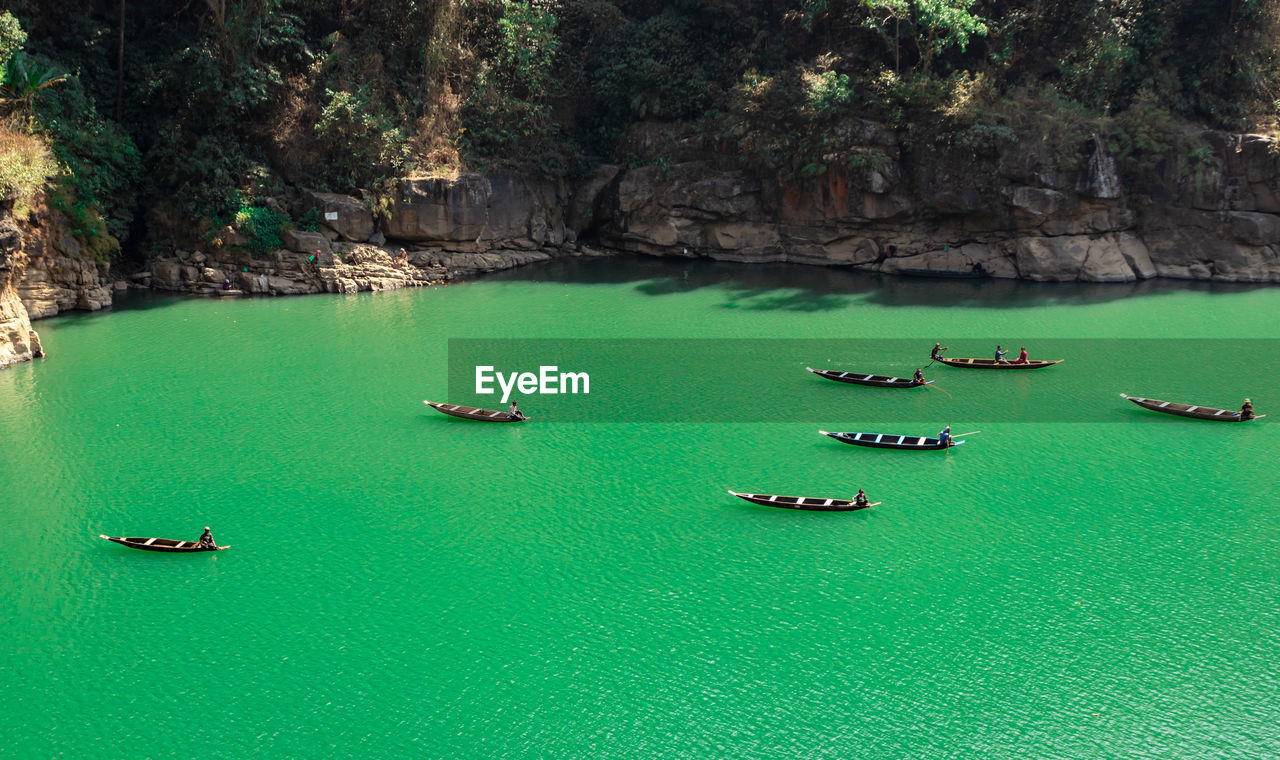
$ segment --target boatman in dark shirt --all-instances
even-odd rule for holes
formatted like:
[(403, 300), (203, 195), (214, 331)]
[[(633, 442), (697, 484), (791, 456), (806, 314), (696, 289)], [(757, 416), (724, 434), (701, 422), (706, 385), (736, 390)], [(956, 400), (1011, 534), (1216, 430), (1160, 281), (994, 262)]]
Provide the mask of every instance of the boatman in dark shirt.
[(931, 352), (931, 360), (936, 361), (943, 358), (941, 354), (949, 347), (941, 347), (940, 342), (936, 342)]
[(938, 438), (943, 448), (948, 447), (951, 443), (951, 437), (950, 426), (948, 425), (940, 432)]
[(1007, 353), (1008, 352), (1002, 349), (1002, 345), (998, 345), (995, 354), (995, 361), (1002, 364), (1004, 363), (1008, 363), (1004, 358)]
[(864, 507), (869, 504), (869, 500), (863, 489), (859, 489), (853, 500), (853, 505)]
[(926, 383), (925, 377), (923, 375), (921, 368), (917, 368), (914, 373), (913, 377), (913, 381), (922, 385)]
[(1245, 421), (1250, 420), (1254, 418), (1254, 414), (1253, 407), (1249, 398), (1246, 398), (1241, 408), (1240, 415), (1240, 420)]
[(198, 546), (206, 548), (215, 547), (216, 545), (213, 540), (209, 526), (205, 526), (204, 531), (198, 542)]

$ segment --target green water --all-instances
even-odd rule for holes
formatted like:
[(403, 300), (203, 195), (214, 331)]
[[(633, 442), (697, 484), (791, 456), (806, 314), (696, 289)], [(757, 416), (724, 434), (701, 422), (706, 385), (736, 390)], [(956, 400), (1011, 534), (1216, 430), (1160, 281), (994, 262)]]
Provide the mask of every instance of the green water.
[[(371, 295), (249, 300), (149, 300), (112, 314), (58, 318), (37, 325), (51, 358), (0, 373), (0, 757), (1225, 758), (1280, 757), (1280, 534), (1274, 464), (1280, 392), (1237, 376), (1280, 336), (1280, 289), (885, 281), (817, 270), (606, 261), (551, 265), (455, 287)], [(844, 338), (852, 337), (973, 345), (1074, 339), (1245, 338), (1214, 367), (1181, 365), (1175, 341), (1132, 343), (1139, 355), (1122, 383), (1084, 355), (1042, 372), (994, 376), (935, 367), (930, 374), (958, 398), (1045, 389), (1046, 410), (1092, 403), (1115, 412), (1115, 422), (981, 422), (981, 433), (950, 453), (873, 451), (819, 438), (813, 422), (472, 424), (433, 413), (420, 400), (446, 396), (448, 338)], [(1200, 403), (1236, 404), (1246, 394), (1269, 419), (1253, 426), (1198, 422), (1142, 412), (1114, 391), (1157, 395), (1140, 371), (1172, 365)], [(796, 394), (831, 400), (831, 429), (865, 429), (846, 402), (859, 394), (919, 393), (827, 384), (786, 358), (755, 397), (724, 393), (725, 406), (759, 405)], [(857, 513), (811, 513), (753, 507), (724, 489), (844, 497), (860, 486), (884, 505)], [(97, 533), (195, 538), (206, 523), (232, 551), (183, 557), (139, 552), (97, 540)], [(644, 379), (675, 397), (715, 398), (723, 392), (701, 372)], [(944, 395), (911, 413), (913, 434), (952, 420)]]

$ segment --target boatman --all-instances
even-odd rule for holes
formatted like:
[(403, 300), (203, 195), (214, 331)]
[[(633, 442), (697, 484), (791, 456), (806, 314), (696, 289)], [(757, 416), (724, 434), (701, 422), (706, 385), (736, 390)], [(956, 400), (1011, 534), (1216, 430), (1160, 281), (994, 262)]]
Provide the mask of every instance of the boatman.
[(1253, 407), (1249, 398), (1246, 398), (1241, 408), (1240, 415), (1241, 421), (1247, 421), (1253, 419), (1255, 415), (1254, 414)]
[(995, 354), (995, 361), (998, 363), (1008, 363), (1004, 358), (1007, 353), (1008, 352), (1002, 349), (1002, 345), (998, 345)]
[(1028, 364), (1028, 354), (1025, 346), (1021, 347), (1019, 356), (1011, 363), (1014, 364)]
[(951, 446), (951, 436), (950, 427), (948, 424), (939, 434), (938, 439), (943, 448)]
[(210, 527), (205, 525), (203, 534), (200, 537), (198, 541), (198, 546), (202, 548), (210, 548), (217, 547), (212, 537)]
[(869, 500), (863, 489), (859, 489), (853, 500), (853, 504), (856, 506), (863, 507), (868, 506)]
[(940, 342), (936, 342), (931, 352), (931, 360), (936, 361), (943, 358), (941, 354), (949, 347), (941, 347)]
[(917, 383), (922, 385), (927, 382), (922, 372), (922, 368), (917, 368), (914, 373), (913, 377), (913, 381)]
[(518, 409), (516, 400), (512, 400), (509, 406), (508, 413), (512, 418), (519, 420), (526, 419), (522, 412)]

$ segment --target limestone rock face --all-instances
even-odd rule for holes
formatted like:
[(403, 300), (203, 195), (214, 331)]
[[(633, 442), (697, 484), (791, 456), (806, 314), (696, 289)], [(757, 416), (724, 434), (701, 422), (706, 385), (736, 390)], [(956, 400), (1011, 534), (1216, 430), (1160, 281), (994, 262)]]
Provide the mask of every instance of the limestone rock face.
[(285, 246), (290, 250), (306, 254), (327, 253), (331, 252), (330, 242), (322, 233), (291, 229), (281, 233), (281, 238)]
[(375, 233), (373, 214), (364, 203), (353, 197), (339, 194), (314, 191), (304, 191), (304, 196), (307, 202), (321, 213), (321, 225), (343, 240), (350, 242), (365, 242)]
[(29, 258), (22, 277), (16, 284), (17, 291), (33, 320), (54, 316), (63, 311), (78, 310), (96, 311), (111, 306), (112, 300), (108, 281), (93, 262), (56, 255), (36, 255)]
[(23, 237), (12, 216), (13, 199), (0, 199), (0, 369), (44, 355), (38, 336), (31, 326), (29, 315), (16, 290), (15, 283), (21, 276), (26, 259), (22, 249)]
[(575, 188), (569, 208), (566, 226), (578, 235), (591, 226), (598, 214), (598, 205), (602, 193), (618, 176), (622, 170), (622, 166), (615, 164), (604, 164), (596, 167), (593, 175), (582, 182)]
[[(1111, 235), (1091, 236), (1029, 237), (1018, 239), (1015, 248), (1015, 264), (1022, 278), (1038, 281), (1126, 282), (1138, 279), (1140, 275), (1121, 252), (1120, 241)], [(1139, 258), (1135, 241), (1127, 241), (1134, 255)]]
[[(484, 273), (551, 259), (556, 249), (497, 249), (481, 252), (461, 252), (432, 248), (407, 251), (400, 247), (380, 247), (367, 244), (337, 243), (334, 250), (315, 257), (305, 252), (278, 250), (263, 258), (251, 258), (242, 251), (224, 248), (204, 253), (154, 258), (144, 279), (154, 288), (207, 296), (250, 295), (280, 296), (326, 292), (351, 293), (425, 286)], [(197, 267), (184, 262), (196, 260), (198, 254), (204, 267)], [(234, 286), (229, 290), (223, 288), (224, 278)]]
[(493, 248), (531, 248), (562, 245), (566, 237), (565, 217), (567, 205), (563, 189), (553, 182), (502, 173), (488, 175), (463, 174), (454, 179), (438, 178), (401, 180), (384, 227), (388, 241), (418, 242), (457, 251), (483, 251)]
[[(655, 255), (696, 256), (743, 262), (791, 261), (905, 274), (1026, 278), (1044, 281), (1124, 282), (1158, 276), (1233, 281), (1280, 282), (1280, 151), (1271, 137), (1207, 132), (1199, 137), (1212, 154), (1194, 167), (1183, 166), (1174, 156), (1147, 176), (1121, 180), (1115, 159), (1098, 137), (1076, 157), (1044, 156), (1041, 144), (1011, 145), (998, 155), (976, 157), (948, 146), (913, 145), (910, 152), (899, 150), (892, 132), (851, 124), (847, 135), (864, 142), (864, 155), (877, 157), (860, 168), (836, 167), (821, 176), (799, 180), (760, 175), (707, 155), (665, 167), (609, 168), (587, 182), (586, 201), (572, 213), (575, 230), (592, 230), (601, 244), (612, 248)], [(665, 154), (694, 156), (685, 137), (680, 150)], [(659, 132), (649, 132), (645, 145), (656, 151)]]

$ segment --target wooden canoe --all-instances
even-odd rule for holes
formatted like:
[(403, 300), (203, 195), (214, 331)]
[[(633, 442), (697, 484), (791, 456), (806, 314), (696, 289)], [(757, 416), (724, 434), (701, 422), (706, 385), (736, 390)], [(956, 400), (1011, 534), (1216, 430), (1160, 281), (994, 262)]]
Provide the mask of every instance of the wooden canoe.
[(997, 362), (993, 359), (973, 358), (959, 358), (939, 357), (936, 361), (948, 366), (964, 368), (1003, 369), (1038, 369), (1060, 363), (1065, 360), (1030, 360), (1025, 363)]
[(876, 448), (915, 450), (939, 450), (963, 444), (963, 440), (951, 440), (948, 446), (943, 446), (938, 438), (869, 433), (857, 433), (829, 432), (819, 430), (821, 434), (832, 438), (843, 443)]
[(753, 503), (765, 506), (812, 511), (854, 511), (879, 505), (883, 502), (870, 503), (864, 506), (856, 506), (852, 500), (806, 497), (743, 493), (735, 492), (729, 489), (728, 493)]
[[(1183, 404), (1139, 397), (1134, 397), (1121, 393), (1121, 396), (1144, 408), (1159, 412), (1192, 418), (1236, 422), (1242, 421), (1240, 410), (1228, 410), (1209, 407)], [(1255, 414), (1251, 419), (1257, 419), (1267, 416)]]
[(232, 548), (228, 545), (211, 547), (200, 546), (198, 542), (146, 537), (115, 537), (100, 534), (100, 538), (133, 548), (148, 551), (171, 552), (183, 552), (190, 553), (197, 552), (218, 551)]
[(507, 412), (434, 402), (423, 401), (429, 406), (447, 415), (468, 419), (492, 422), (519, 422), (529, 419), (528, 417), (514, 417)]
[(900, 388), (917, 387), (924, 384), (917, 382), (911, 378), (907, 378), (830, 370), (821, 370), (805, 367), (808, 371), (826, 379), (839, 382), (870, 386)]

